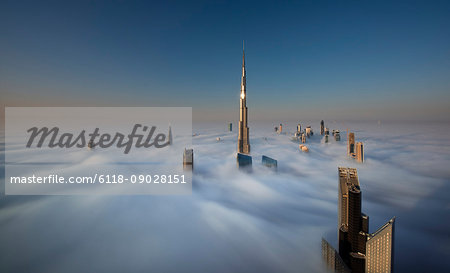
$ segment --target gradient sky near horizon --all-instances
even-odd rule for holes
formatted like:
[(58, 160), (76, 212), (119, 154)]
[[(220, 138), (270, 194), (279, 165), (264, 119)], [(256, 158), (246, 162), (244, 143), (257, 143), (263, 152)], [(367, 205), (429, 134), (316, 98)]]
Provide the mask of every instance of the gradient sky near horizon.
[(376, 120), (450, 120), (450, 1), (335, 1), (275, 2), (255, 1), (251, 2), (199, 1), (162, 2), (144, 1), (2, 1), (0, 5), (0, 80), (1, 106), (193, 106), (194, 120), (236, 120), (238, 114), (242, 48), (242, 42), (245, 38), (249, 115), (250, 120), (332, 119), (339, 120), (371, 119)]

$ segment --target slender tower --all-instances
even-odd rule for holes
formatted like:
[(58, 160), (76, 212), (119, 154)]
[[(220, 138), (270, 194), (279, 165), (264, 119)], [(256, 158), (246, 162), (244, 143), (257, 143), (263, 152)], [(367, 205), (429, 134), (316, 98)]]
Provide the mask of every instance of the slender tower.
[(247, 120), (248, 122), (248, 116), (247, 112), (248, 110), (246, 104), (246, 81), (245, 58), (245, 51), (243, 46), (243, 51), (242, 74), (241, 84), (240, 101), (240, 113), (239, 126), (238, 143), (237, 152), (239, 153), (250, 154), (249, 131)]

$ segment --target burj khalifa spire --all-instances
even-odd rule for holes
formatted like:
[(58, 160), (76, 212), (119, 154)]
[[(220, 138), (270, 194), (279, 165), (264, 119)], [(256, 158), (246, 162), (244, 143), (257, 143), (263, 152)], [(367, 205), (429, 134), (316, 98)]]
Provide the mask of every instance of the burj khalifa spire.
[(250, 152), (249, 134), (248, 121), (248, 110), (246, 104), (246, 81), (245, 58), (245, 49), (243, 45), (243, 51), (242, 74), (241, 82), (240, 101), (240, 111), (239, 126), (238, 143), (238, 147), (237, 152), (242, 153), (249, 154)]

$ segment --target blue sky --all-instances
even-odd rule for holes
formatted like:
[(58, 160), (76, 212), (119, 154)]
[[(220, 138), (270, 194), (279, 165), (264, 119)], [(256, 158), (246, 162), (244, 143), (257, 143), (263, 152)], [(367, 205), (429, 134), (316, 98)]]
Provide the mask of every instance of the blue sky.
[(45, 2), (2, 1), (0, 12), (0, 86), (2, 106), (60, 105), (87, 106), (193, 106), (195, 119), (228, 120), (237, 118), (239, 94), (242, 42), (245, 38), (246, 49), (248, 86), (248, 101), (250, 120), (289, 120), (301, 118), (315, 119), (432, 120), (448, 119), (450, 112), (450, 3), (446, 1), (366, 1), (246, 2), (204, 1), (188, 2), (108, 1)]

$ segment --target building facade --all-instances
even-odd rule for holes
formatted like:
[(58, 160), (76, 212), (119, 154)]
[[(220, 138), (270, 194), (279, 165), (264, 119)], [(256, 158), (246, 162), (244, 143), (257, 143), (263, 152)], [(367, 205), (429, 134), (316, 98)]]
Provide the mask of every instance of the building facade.
[(328, 270), (331, 271), (338, 273), (351, 273), (351, 271), (348, 267), (334, 248), (323, 238), (322, 239), (322, 257)]
[(366, 246), (366, 257), (365, 272), (369, 273), (386, 272), (393, 272), (394, 242), (395, 216), (388, 222), (375, 232), (368, 235)]
[(361, 163), (364, 162), (364, 150), (363, 143), (361, 142), (357, 142), (356, 145), (356, 160)]

